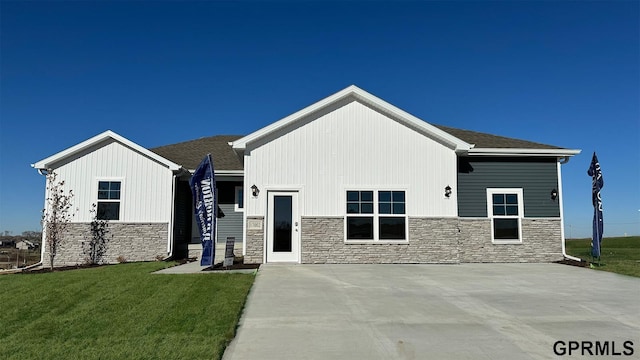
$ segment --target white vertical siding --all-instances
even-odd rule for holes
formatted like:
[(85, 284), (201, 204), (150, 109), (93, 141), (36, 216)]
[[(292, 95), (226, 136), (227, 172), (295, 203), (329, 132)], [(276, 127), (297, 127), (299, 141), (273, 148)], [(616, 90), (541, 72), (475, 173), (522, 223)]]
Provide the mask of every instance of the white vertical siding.
[(169, 222), (171, 218), (172, 172), (168, 168), (116, 141), (111, 140), (102, 143), (62, 164), (54, 164), (54, 170), (58, 175), (58, 179), (65, 181), (64, 190), (74, 190), (74, 207), (78, 209), (73, 221), (84, 222), (91, 221), (90, 209), (92, 204), (97, 202), (97, 189), (99, 180), (109, 180), (122, 181), (120, 222)]
[[(412, 216), (457, 216), (457, 210), (455, 193), (457, 161), (454, 151), (362, 104), (354, 101), (282, 135), (274, 140), (255, 148), (248, 147), (245, 157), (246, 184), (256, 184), (261, 190), (295, 188), (302, 189), (302, 216), (332, 216), (344, 214), (346, 188), (359, 189), (405, 189), (407, 193), (407, 213)], [(249, 197), (246, 207), (249, 216), (265, 215), (266, 194), (261, 193), (258, 199)], [(444, 198), (444, 188), (448, 185), (455, 189), (450, 199)]]

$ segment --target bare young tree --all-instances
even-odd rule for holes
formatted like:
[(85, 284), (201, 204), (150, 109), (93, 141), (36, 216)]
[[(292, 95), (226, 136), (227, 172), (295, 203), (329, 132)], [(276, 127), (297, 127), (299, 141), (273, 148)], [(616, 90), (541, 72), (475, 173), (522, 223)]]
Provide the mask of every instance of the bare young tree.
[(45, 209), (43, 209), (42, 222), (46, 245), (49, 254), (50, 262), (50, 268), (53, 269), (54, 265), (54, 260), (64, 239), (64, 234), (68, 224), (71, 220), (73, 216), (72, 207), (73, 194), (72, 190), (64, 192), (64, 181), (58, 181), (56, 172), (49, 171), (46, 177), (46, 196)]

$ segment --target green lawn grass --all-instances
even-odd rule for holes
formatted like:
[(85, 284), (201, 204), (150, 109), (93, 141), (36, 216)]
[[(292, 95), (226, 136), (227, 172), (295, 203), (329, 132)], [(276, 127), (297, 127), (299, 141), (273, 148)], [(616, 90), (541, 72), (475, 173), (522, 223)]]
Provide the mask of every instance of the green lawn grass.
[(133, 263), (51, 273), (0, 275), (0, 359), (220, 359), (227, 344), (233, 338), (238, 320), (254, 278), (252, 274), (195, 274), (177, 275), (151, 274), (151, 272), (167, 267), (167, 262)]
[[(594, 266), (596, 269), (628, 275), (640, 277), (640, 236), (604, 238), (602, 244), (600, 266)], [(568, 254), (578, 257), (584, 260), (591, 261), (591, 239), (580, 239), (576, 240), (566, 240), (566, 249)]]

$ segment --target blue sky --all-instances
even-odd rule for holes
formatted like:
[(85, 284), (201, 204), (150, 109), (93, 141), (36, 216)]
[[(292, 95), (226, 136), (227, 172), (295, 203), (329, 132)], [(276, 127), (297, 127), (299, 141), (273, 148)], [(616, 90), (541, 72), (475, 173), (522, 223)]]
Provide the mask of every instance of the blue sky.
[(55, 2), (1, 2), (0, 10), (0, 229), (15, 232), (39, 229), (40, 212), (44, 202), (44, 178), (29, 165), (110, 128), (144, 147), (154, 147), (217, 134), (248, 134), (333, 93), (354, 84), (428, 122), (584, 150), (563, 167), (566, 236), (590, 237), (591, 223), (591, 181), (586, 173), (594, 150), (598, 153), (604, 175), (605, 236), (640, 233), (640, 6), (637, 1), (597, 2), (254, 2)]

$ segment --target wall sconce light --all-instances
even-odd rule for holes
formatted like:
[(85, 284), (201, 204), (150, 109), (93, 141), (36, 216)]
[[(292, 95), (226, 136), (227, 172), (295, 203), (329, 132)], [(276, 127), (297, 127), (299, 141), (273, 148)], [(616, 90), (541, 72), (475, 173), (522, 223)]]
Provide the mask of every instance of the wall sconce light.
[(450, 198), (452, 191), (452, 189), (448, 184), (445, 188), (445, 197)]
[(552, 192), (550, 194), (551, 200), (556, 200), (558, 196), (558, 192), (554, 187), (554, 189), (550, 191)]
[(255, 197), (257, 197), (260, 191), (256, 185), (255, 184), (251, 186), (252, 194)]

